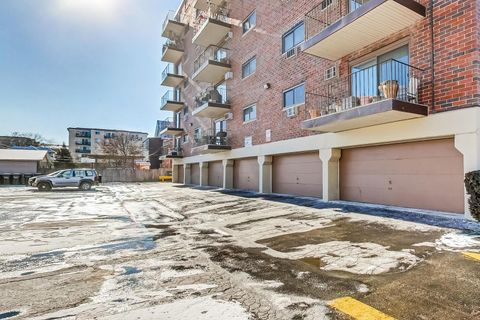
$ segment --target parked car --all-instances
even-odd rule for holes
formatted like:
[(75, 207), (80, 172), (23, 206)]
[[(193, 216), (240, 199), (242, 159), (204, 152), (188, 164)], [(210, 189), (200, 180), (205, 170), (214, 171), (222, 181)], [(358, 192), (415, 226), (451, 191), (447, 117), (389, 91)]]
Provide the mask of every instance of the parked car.
[(72, 187), (77, 187), (81, 190), (90, 190), (92, 186), (99, 183), (99, 177), (96, 171), (92, 169), (68, 169), (66, 170), (62, 170), (46, 175), (33, 177), (29, 179), (29, 185), (37, 188), (41, 191), (48, 191), (53, 188)]

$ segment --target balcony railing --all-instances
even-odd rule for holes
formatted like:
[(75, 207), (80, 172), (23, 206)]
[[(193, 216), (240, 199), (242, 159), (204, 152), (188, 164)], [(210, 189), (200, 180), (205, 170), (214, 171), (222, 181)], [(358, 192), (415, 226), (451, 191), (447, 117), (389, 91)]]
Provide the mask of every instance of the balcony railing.
[(207, 103), (224, 104), (230, 104), (227, 87), (210, 87), (208, 88), (195, 98), (194, 110), (203, 106)]
[(161, 156), (163, 156), (169, 158), (174, 158), (178, 157), (179, 158), (183, 157), (183, 152), (182, 148), (178, 146), (174, 147), (170, 146), (163, 146), (161, 150)]
[(371, 0), (324, 0), (305, 15), (305, 31), (307, 40), (316, 35), (329, 26), (343, 17), (359, 8), (364, 4)]
[(168, 102), (172, 101), (175, 102), (181, 102), (179, 97), (174, 94), (174, 91), (170, 90), (168, 90), (163, 96), (161, 100), (161, 105), (164, 106)]
[(230, 50), (225, 48), (220, 47), (213, 45), (211, 45), (205, 49), (194, 62), (194, 73), (201, 69), (204, 64), (209, 61), (213, 61), (225, 64), (230, 64)]
[(167, 40), (163, 46), (162, 49), (162, 55), (163, 53), (164, 55), (168, 48), (173, 48), (180, 51), (184, 51), (184, 41), (180, 38), (178, 39), (173, 40), (167, 39)]
[(203, 132), (201, 136), (198, 136), (194, 137), (194, 147), (209, 146), (217, 146), (221, 147), (223, 146), (225, 147), (230, 146), (227, 132), (223, 131), (217, 132), (214, 130), (208, 130), (205, 132)]
[(174, 21), (180, 23), (182, 23), (181, 19), (181, 15), (177, 15), (175, 11), (169, 11), (166, 16), (162, 26), (163, 31), (166, 28), (169, 21)]
[(330, 80), (325, 86), (314, 92), (306, 92), (306, 106), (308, 113), (310, 119), (330, 114), (345, 111), (357, 107), (370, 104), (388, 99), (393, 99), (418, 104), (422, 104), (422, 99), (425, 99), (423, 92), (423, 87), (421, 82), (423, 70), (396, 60), (389, 60), (352, 73), (348, 75)]
[(229, 9), (224, 6), (220, 6), (210, 3), (207, 10), (200, 11), (195, 21), (194, 26), (194, 37), (201, 29), (208, 19), (214, 19), (222, 22), (229, 23)]
[(75, 152), (78, 153), (88, 154), (91, 153), (91, 150), (87, 149), (76, 149)]
[(79, 141), (75, 142), (75, 145), (82, 146), (91, 146), (91, 142), (89, 141), (84, 141), (78, 142)]
[(175, 75), (182, 76), (177, 72), (176, 72), (173, 64), (167, 64), (167, 65), (163, 72), (162, 73), (162, 81), (166, 79), (169, 75)]
[(77, 132), (75, 135), (76, 137), (91, 138), (91, 133), (89, 132)]

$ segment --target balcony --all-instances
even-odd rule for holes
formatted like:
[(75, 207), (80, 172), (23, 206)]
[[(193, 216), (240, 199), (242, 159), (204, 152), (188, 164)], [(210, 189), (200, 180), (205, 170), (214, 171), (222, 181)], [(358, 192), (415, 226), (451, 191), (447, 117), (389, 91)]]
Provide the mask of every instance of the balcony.
[(214, 45), (219, 43), (226, 38), (228, 34), (232, 29), (232, 25), (229, 21), (228, 15), (228, 11), (226, 8), (217, 6), (214, 4), (210, 3), (205, 10), (201, 12), (197, 19), (195, 33), (192, 40), (195, 45), (206, 47), (210, 45)]
[(186, 24), (181, 22), (181, 18), (178, 14), (177, 16), (174, 11), (169, 11), (167, 15), (163, 24), (162, 35), (162, 37), (167, 38), (172, 40), (176, 39), (181, 38), (183, 37), (186, 30), (187, 26)]
[(207, 47), (205, 51), (201, 53), (194, 63), (194, 69), (193, 80), (199, 82), (213, 83), (217, 83), (224, 79), (227, 72), (231, 71), (230, 56), (230, 52), (228, 49), (215, 46), (211, 46)]
[(162, 147), (161, 155), (159, 158), (160, 160), (173, 159), (182, 159), (183, 157), (183, 152), (182, 148), (175, 146), (176, 147), (170, 146), (164, 146), (166, 147)]
[(192, 149), (192, 153), (201, 154), (207, 154), (228, 151), (232, 149), (227, 136), (227, 132), (216, 132), (216, 134), (214, 130), (208, 130), (207, 134), (194, 138), (194, 145)]
[(302, 122), (302, 129), (321, 132), (337, 132), (411, 119), (428, 116), (428, 107), (421, 103), (428, 98), (428, 92), (423, 87), (421, 82), (423, 71), (417, 68), (396, 60), (389, 60), (382, 63), (333, 80), (326, 85), (317, 92), (306, 94), (306, 120)]
[(86, 138), (91, 138), (91, 133), (89, 132), (76, 132), (75, 136), (77, 137)]
[(217, 6), (217, 7), (221, 6), (224, 1), (225, 0), (196, 0), (194, 4), (194, 8), (195, 8), (202, 11), (207, 11), (211, 5)]
[(76, 154), (77, 153), (84, 154), (90, 154), (91, 152), (91, 150), (89, 149), (75, 149)]
[(174, 70), (174, 66), (170, 63), (165, 69), (162, 74), (162, 81), (161, 85), (163, 86), (170, 87), (174, 87), (174, 88), (180, 85), (185, 80), (184, 76), (179, 74)]
[(181, 111), (185, 107), (185, 103), (180, 101), (179, 97), (175, 96), (174, 92), (170, 90), (164, 94), (164, 95), (161, 100), (161, 111), (166, 111), (177, 112)]
[(231, 108), (230, 102), (228, 98), (228, 92), (225, 86), (219, 87), (211, 87), (204, 91), (200, 96), (196, 97), (195, 102), (195, 108), (192, 113), (193, 116), (206, 118), (217, 119), (224, 116), (228, 112), (230, 112)]
[(184, 129), (179, 126), (176, 122), (171, 119), (173, 118), (169, 118), (161, 122), (164, 124), (164, 128), (159, 132), (160, 136), (175, 136), (173, 137), (180, 135), (184, 133)]
[(184, 50), (183, 41), (178, 39), (176, 40), (169, 40), (163, 45), (162, 54), (162, 61), (176, 64), (180, 62), (182, 59), (184, 52)]
[(411, 26), (426, 16), (426, 7), (413, 0), (325, 0), (305, 15), (306, 40), (303, 46), (303, 52), (334, 61), (374, 43), (395, 33)]
[(89, 141), (78, 141), (74, 143), (76, 144), (74, 145), (81, 146), (91, 146), (91, 142)]

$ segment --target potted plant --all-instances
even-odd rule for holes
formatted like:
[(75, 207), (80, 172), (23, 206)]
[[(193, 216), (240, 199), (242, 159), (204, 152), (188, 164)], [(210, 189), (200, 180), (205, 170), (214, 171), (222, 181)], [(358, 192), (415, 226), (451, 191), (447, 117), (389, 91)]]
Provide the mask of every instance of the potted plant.
[(397, 96), (399, 87), (398, 82), (397, 80), (386, 80), (379, 85), (379, 89), (387, 99), (395, 99)]

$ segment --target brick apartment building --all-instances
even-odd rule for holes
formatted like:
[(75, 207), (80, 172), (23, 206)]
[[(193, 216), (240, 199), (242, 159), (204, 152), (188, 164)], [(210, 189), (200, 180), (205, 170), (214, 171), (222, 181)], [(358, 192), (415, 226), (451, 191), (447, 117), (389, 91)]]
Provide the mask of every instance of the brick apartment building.
[(148, 133), (122, 130), (105, 129), (95, 128), (80, 128), (77, 127), (73, 128), (68, 128), (69, 136), (69, 150), (74, 162), (81, 162), (85, 159), (95, 156), (101, 156), (105, 154), (102, 147), (106, 141), (113, 138), (117, 135), (126, 135), (133, 138), (133, 140), (139, 149), (143, 150), (143, 142), (148, 138)]
[(173, 111), (173, 122), (163, 131), (175, 137), (175, 146), (164, 155), (174, 159), (174, 180), (180, 183), (319, 197), (325, 200), (344, 200), (443, 211), (469, 215), (463, 182), (464, 172), (480, 169), (480, 61), (479, 52), (480, 10), (478, 1), (415, 0), (184, 0), (176, 12), (167, 15), (162, 33), (168, 40), (164, 47), (162, 60), (170, 63), (163, 73), (162, 85), (171, 87), (162, 100), (162, 110)]

